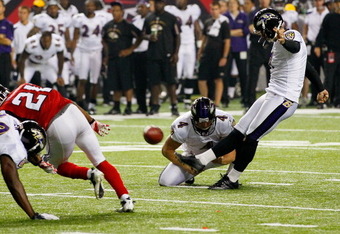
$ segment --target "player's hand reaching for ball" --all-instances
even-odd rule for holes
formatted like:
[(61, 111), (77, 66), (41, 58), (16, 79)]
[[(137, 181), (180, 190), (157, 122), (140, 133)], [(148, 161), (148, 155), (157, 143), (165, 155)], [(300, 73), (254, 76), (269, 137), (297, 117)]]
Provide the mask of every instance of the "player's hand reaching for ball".
[(319, 92), (317, 96), (317, 102), (320, 103), (325, 103), (329, 98), (329, 94), (327, 90), (322, 90), (324, 91)]

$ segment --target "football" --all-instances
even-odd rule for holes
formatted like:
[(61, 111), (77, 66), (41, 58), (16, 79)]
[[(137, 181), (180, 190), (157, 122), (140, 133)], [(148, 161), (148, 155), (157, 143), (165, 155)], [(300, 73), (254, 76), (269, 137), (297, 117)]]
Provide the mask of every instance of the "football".
[(150, 144), (157, 144), (162, 141), (163, 137), (163, 132), (160, 128), (156, 126), (150, 125), (151, 126), (146, 126), (144, 129), (143, 135), (146, 142)]

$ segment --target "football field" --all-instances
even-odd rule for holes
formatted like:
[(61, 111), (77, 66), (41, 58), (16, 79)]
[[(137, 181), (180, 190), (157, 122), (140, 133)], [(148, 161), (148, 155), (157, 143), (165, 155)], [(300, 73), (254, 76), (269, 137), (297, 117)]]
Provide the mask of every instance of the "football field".
[[(148, 125), (157, 125), (162, 129), (166, 138), (170, 132), (169, 126), (173, 120), (169, 112), (163, 112), (157, 116), (149, 117), (134, 115), (128, 117), (99, 115), (95, 118), (111, 125), (111, 133), (104, 137), (98, 137), (102, 150), (108, 161), (117, 167), (135, 202), (135, 213), (119, 213), (114, 211), (121, 207), (115, 193), (105, 180), (104, 184), (106, 191), (103, 199), (95, 200), (93, 188), (89, 181), (71, 179), (46, 173), (40, 169), (28, 164), (19, 170), (20, 177), (36, 212), (53, 214), (61, 217), (58, 221), (30, 220), (14, 201), (1, 177), (0, 182), (0, 233), (196, 233), (212, 232), (221, 233), (340, 233), (340, 109), (317, 110), (307, 109), (298, 110), (292, 117), (284, 121), (271, 133), (261, 140), (255, 158), (241, 177), (242, 188), (234, 190), (211, 191), (206, 188), (217, 181), (226, 170), (227, 166), (209, 170), (197, 176), (193, 186), (162, 187), (157, 184), (159, 175), (168, 162), (161, 154), (161, 143), (157, 145), (150, 145), (145, 142), (142, 135), (144, 127)], [(69, 160), (82, 166), (92, 167), (91, 163), (77, 147)], [(238, 121), (241, 116), (242, 110), (230, 111)]]

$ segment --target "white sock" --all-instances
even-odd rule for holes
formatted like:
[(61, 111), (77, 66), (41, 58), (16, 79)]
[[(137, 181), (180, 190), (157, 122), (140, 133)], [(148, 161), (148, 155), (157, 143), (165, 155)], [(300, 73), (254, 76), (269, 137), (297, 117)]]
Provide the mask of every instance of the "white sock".
[(234, 165), (233, 163), (230, 163), (228, 169), (227, 170), (227, 174), (233, 169)]
[(120, 198), (121, 201), (123, 201), (127, 199), (128, 198), (130, 198), (130, 195), (128, 194), (123, 194)]
[(87, 172), (87, 176), (90, 180), (91, 176), (92, 168), (91, 170), (90, 168)]
[(228, 176), (231, 182), (235, 183), (239, 178), (242, 173), (243, 172), (240, 172), (236, 170), (233, 168), (228, 174)]
[(235, 94), (235, 87), (228, 87), (228, 95), (230, 98), (234, 98)]
[(195, 156), (196, 158), (200, 160), (200, 162), (204, 165), (206, 165), (213, 160), (217, 158), (216, 157), (213, 151), (211, 150), (213, 149), (210, 149), (200, 154)]

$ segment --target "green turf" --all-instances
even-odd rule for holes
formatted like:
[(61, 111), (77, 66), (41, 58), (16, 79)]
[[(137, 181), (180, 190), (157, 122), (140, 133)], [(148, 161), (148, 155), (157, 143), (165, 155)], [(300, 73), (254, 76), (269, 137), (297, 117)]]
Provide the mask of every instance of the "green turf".
[[(102, 200), (96, 200), (89, 181), (70, 179), (48, 174), (32, 165), (27, 165), (18, 171), (34, 208), (37, 212), (51, 213), (60, 217), (60, 221), (31, 221), (15, 203), (2, 179), (0, 179), (0, 233), (165, 233), (192, 233), (188, 231), (173, 231), (160, 229), (172, 227), (198, 229), (202, 231), (218, 230), (219, 233), (340, 233), (340, 223), (340, 114), (331, 114), (295, 115), (279, 125), (276, 130), (263, 138), (254, 160), (241, 177), (242, 188), (238, 190), (228, 191), (212, 191), (199, 187), (210, 185), (218, 180), (221, 173), (225, 172), (226, 166), (204, 172), (196, 178), (195, 186), (176, 188), (160, 187), (157, 182), (159, 174), (168, 162), (160, 153), (161, 145), (151, 146), (143, 141), (142, 131), (145, 126), (151, 124), (160, 126), (167, 136), (169, 132), (169, 126), (173, 119), (156, 119), (146, 118), (116, 120), (114, 116), (111, 121), (104, 121), (114, 126), (109, 136), (98, 138), (108, 161), (116, 165), (133, 197), (136, 201), (135, 213), (118, 213), (114, 211), (121, 206), (117, 198), (105, 180), (106, 195)], [(91, 163), (77, 148), (70, 160), (83, 166), (91, 167)], [(301, 227), (265, 226), (266, 222), (293, 225), (316, 225)], [(233, 110), (241, 110), (237, 102), (232, 102)], [(117, 146), (125, 146), (125, 151), (117, 151)], [(102, 114), (108, 107), (100, 107), (99, 110)], [(162, 107), (162, 111), (168, 111), (168, 105)]]

